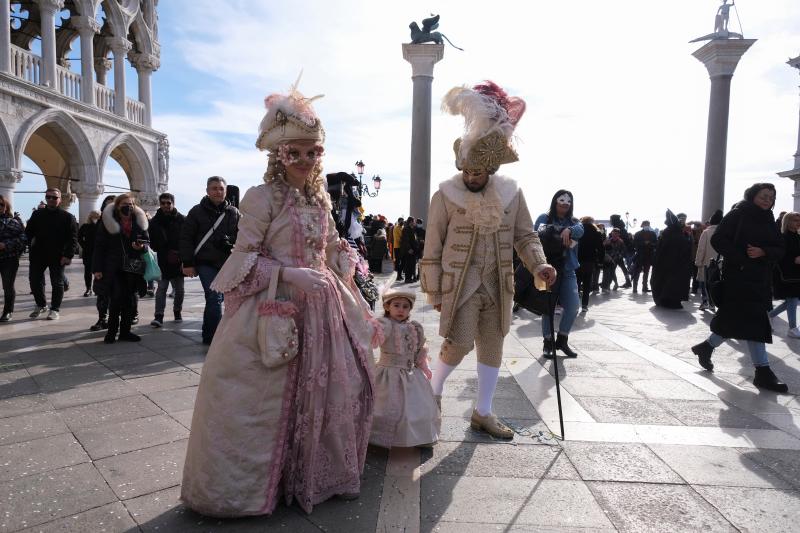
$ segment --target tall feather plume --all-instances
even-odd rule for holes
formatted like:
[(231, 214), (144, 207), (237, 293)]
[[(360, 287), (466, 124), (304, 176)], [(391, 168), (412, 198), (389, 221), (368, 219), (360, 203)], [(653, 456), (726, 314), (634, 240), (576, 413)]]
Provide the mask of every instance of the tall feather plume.
[(395, 270), (390, 276), (383, 284), (378, 287), (378, 301), (382, 303), (383, 296), (391, 287), (397, 279), (397, 273)]
[(452, 88), (444, 97), (441, 106), (442, 111), (454, 115), (462, 115), (465, 119), (465, 124), (460, 151), (460, 157), (465, 158), (474, 144), (481, 138), (495, 131), (499, 131), (507, 138), (511, 138), (516, 122), (509, 119), (509, 113), (499, 100), (492, 96), (464, 86)]

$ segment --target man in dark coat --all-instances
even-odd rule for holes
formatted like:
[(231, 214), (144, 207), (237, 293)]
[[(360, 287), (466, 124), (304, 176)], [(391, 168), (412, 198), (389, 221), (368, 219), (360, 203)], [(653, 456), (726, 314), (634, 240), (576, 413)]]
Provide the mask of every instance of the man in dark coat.
[(54, 188), (48, 188), (45, 194), (46, 208), (35, 210), (28, 222), (25, 231), (28, 240), (31, 244), (30, 249), (29, 283), (37, 306), (30, 315), (31, 318), (37, 318), (48, 309), (44, 288), (44, 271), (48, 269), (52, 288), (52, 295), (47, 320), (57, 320), (64, 293), (64, 267), (70, 264), (77, 248), (77, 222), (74, 216), (68, 212), (59, 208), (61, 201), (61, 190)]
[(159, 267), (162, 275), (156, 291), (155, 313), (150, 325), (159, 329), (163, 324), (167, 290), (171, 283), (174, 292), (173, 309), (174, 320), (178, 322), (182, 321), (182, 306), (184, 298), (184, 276), (182, 271), (179, 251), (181, 231), (185, 217), (176, 209), (174, 196), (169, 193), (162, 193), (159, 197), (160, 208), (150, 222), (150, 245), (157, 255)]
[(690, 266), (691, 256), (691, 243), (684, 236), (681, 223), (671, 210), (667, 210), (665, 223), (667, 227), (662, 231), (657, 244), (653, 268), (652, 281), (652, 292), (654, 301), (657, 306), (673, 309), (682, 309), (681, 302), (689, 299), (689, 281), (691, 274)]
[(650, 226), (650, 221), (644, 221), (640, 224), (642, 229), (635, 234), (633, 240), (635, 252), (633, 263), (633, 293), (637, 293), (639, 279), (642, 274), (642, 292), (649, 292), (648, 281), (657, 243), (657, 236)]
[(230, 254), (235, 243), (238, 230), (239, 211), (226, 201), (226, 182), (223, 177), (213, 176), (207, 180), (207, 196), (197, 205), (192, 208), (186, 216), (181, 230), (179, 247), (180, 259), (183, 265), (183, 272), (186, 276), (193, 277), (199, 276), (204, 290), (206, 303), (203, 317), (202, 340), (204, 344), (210, 345), (222, 315), (223, 294), (211, 290), (210, 285)]
[(402, 266), (405, 279), (405, 283), (410, 283), (416, 280), (416, 269), (419, 252), (418, 239), (416, 231), (416, 220), (412, 217), (408, 217), (402, 230), (400, 248), (402, 259)]

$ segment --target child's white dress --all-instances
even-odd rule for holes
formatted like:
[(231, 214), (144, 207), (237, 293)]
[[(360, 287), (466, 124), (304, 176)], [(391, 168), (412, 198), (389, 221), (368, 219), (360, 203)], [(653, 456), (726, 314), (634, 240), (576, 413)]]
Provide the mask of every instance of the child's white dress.
[(409, 447), (435, 443), (438, 439), (441, 421), (440, 413), (431, 386), (422, 369), (427, 369), (427, 346), (422, 326), (415, 321), (398, 322), (388, 317), (380, 317), (379, 321), (383, 327), (384, 340), (380, 348), (380, 358), (376, 365), (374, 384), (374, 410), (370, 443), (383, 447)]

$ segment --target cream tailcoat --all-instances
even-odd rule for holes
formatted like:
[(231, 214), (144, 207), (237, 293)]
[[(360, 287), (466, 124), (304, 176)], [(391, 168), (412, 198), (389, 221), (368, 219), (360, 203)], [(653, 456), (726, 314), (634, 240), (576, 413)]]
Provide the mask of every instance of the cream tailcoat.
[(469, 268), (478, 234), (483, 235), (493, 243), (498, 268), (491, 275), (499, 277), (499, 283), (490, 279), (483, 285), (488, 289), (494, 288), (500, 294), (495, 294), (501, 313), (501, 333), (506, 336), (510, 328), (514, 287), (513, 262), (513, 246), (526, 267), (533, 272), (547, 262), (522, 192), (515, 181), (504, 176), (492, 175), (485, 189), (478, 193), (469, 192), (460, 173), (440, 184), (439, 189), (432, 197), (427, 225), (424, 253), (420, 265), (422, 291), (426, 293), (428, 302), (433, 305), (442, 304), (439, 335), (445, 338), (449, 336), (455, 311), (466, 299), (465, 291), (476, 291), (482, 280), (467, 279), (476, 275), (476, 269)]

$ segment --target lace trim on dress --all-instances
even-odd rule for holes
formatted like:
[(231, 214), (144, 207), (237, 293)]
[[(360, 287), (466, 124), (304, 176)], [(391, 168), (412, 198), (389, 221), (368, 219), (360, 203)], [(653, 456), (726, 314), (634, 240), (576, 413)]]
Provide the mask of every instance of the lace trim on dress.
[(217, 292), (224, 293), (231, 291), (244, 281), (256, 263), (258, 256), (257, 252), (233, 252), (226, 263), (223, 268), (213, 281), (211, 285), (211, 289)]

